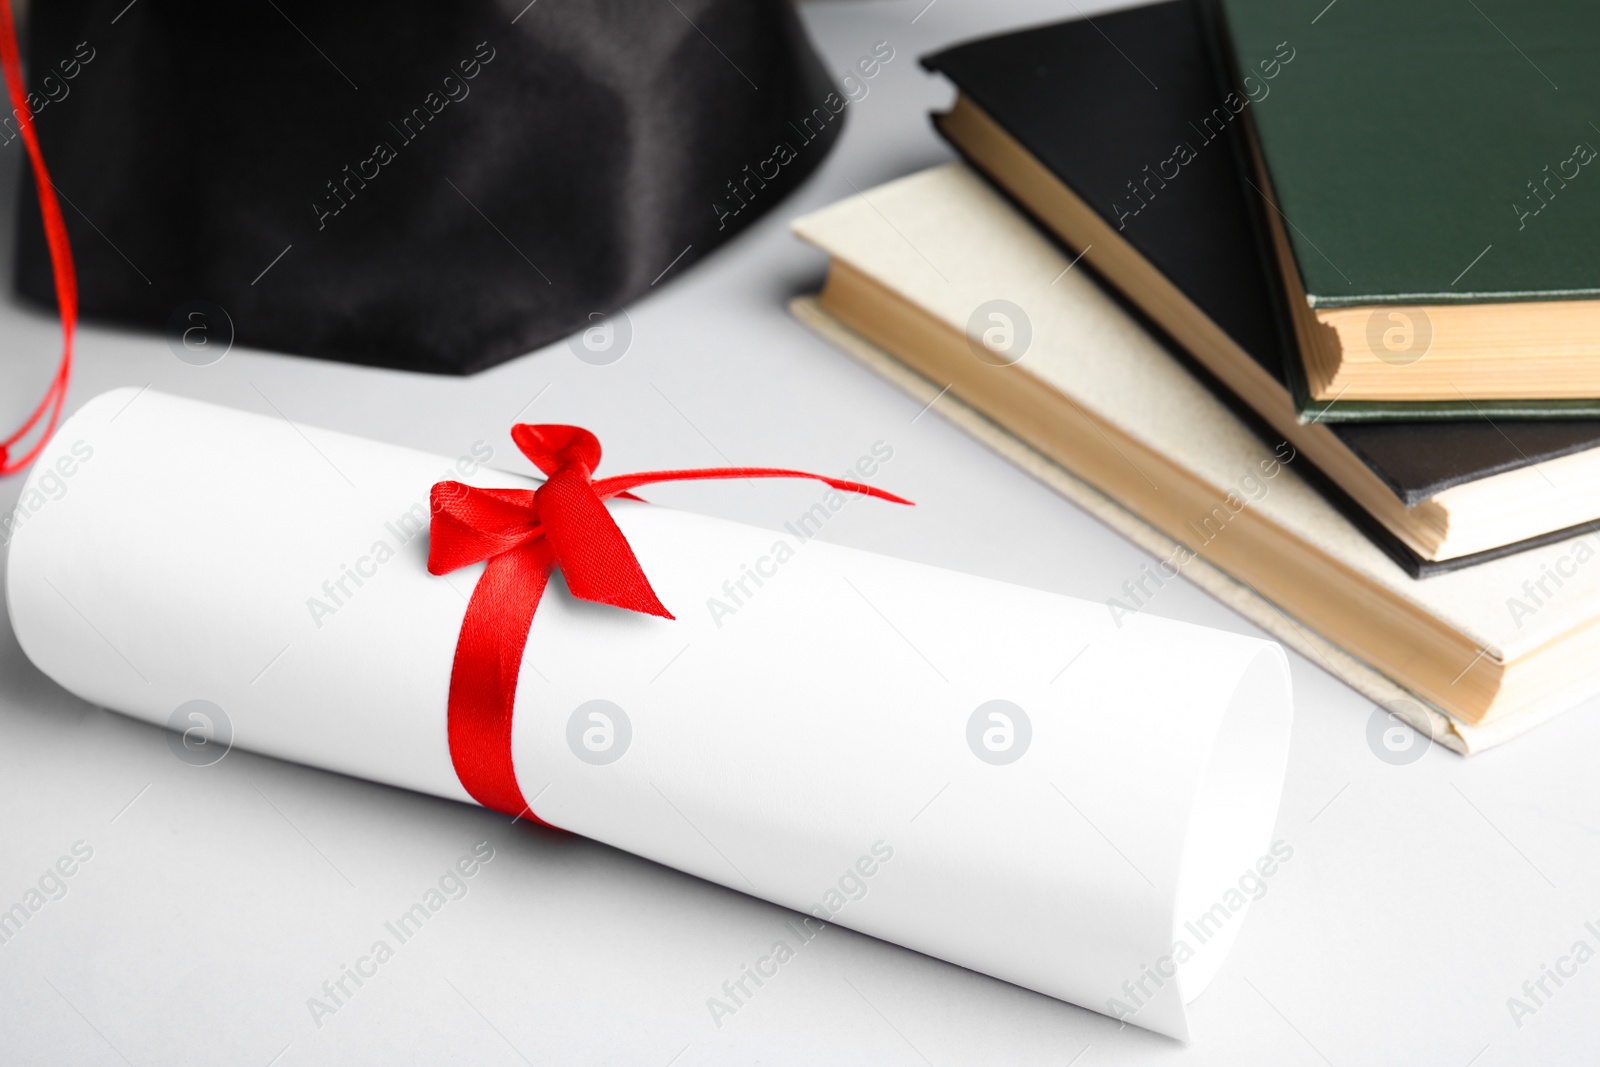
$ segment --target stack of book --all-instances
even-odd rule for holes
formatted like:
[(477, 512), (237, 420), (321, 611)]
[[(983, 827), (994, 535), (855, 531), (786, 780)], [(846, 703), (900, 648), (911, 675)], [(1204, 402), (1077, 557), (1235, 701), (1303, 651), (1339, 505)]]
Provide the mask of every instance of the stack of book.
[(1318, 15), (1274, 0), (1173, 1), (965, 44), (923, 60), (960, 90), (935, 125), (966, 159), (891, 183), (797, 221), (796, 232), (832, 257), (823, 292), (794, 303), (796, 315), (1149, 549), (1157, 559), (1106, 605), (1119, 620), (1135, 621), (1161, 584), (1185, 575), (1446, 746), (1471, 753), (1512, 736), (1600, 692), (1600, 461), (1600, 244), (1600, 177), (1587, 177), (1600, 133), (1585, 120), (1581, 101), (1600, 97), (1600, 75), (1583, 59), (1600, 40), (1600, 12), (1564, 3), (1558, 25), (1530, 24), (1515, 50), (1472, 8), (1422, 0), (1402, 12), (1345, 4)]

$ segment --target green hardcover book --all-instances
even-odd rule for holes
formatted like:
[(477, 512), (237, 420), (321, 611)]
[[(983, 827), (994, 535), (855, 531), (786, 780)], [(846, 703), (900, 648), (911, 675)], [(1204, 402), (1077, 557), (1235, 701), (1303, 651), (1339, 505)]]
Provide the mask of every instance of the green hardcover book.
[[(1286, 287), (1311, 402), (1514, 402), (1533, 414), (1542, 402), (1600, 398), (1600, 69), (1600, 5), (1588, 0), (1408, 0), (1402, 4), (1349, 0), (1214, 0), (1235, 90), (1247, 97), (1256, 179)], [(1269, 95), (1250, 92), (1269, 66), (1277, 72)]]

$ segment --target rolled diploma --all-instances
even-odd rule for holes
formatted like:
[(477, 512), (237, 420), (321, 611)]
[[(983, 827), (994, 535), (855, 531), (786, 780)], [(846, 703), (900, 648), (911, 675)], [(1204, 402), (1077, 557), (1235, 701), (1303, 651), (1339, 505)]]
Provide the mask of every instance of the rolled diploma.
[[(513, 753), (520, 790), (545, 821), (688, 873), (1083, 1006), (1187, 1039), (1186, 1005), (1212, 978), (1244, 917), (1212, 908), (1267, 849), (1287, 759), (1291, 701), (1286, 659), (1275, 644), (1149, 616), (1119, 629), (1104, 606), (804, 539), (800, 526), (778, 532), (617, 499), (608, 505), (674, 621), (574, 600), (554, 577), (531, 627), (517, 689)], [(426, 573), (428, 490), (446, 476), (481, 485), (534, 487), (537, 481), (428, 454), (159, 393), (121, 388), (92, 399), (61, 427), (29, 476), (11, 534), (6, 597), (20, 647), (43, 672), (84, 700), (165, 726), (183, 703), (204, 698), (224, 710), (240, 748), (467, 802), (447, 750), (447, 694), (459, 625), (481, 566), (439, 578)], [(979, 706), (1000, 699), (1022, 708), (1032, 735), (1014, 763), (986, 762), (968, 727)], [(598, 699), (621, 708), (628, 726), (579, 714), (590, 748), (568, 730), (577, 709)], [(979, 721), (999, 745), (1026, 732), (1012, 717)], [(610, 764), (579, 758), (608, 740), (623, 753)], [(1186, 923), (1211, 913), (1203, 943)], [(816, 484), (821, 507), (840, 503)]]

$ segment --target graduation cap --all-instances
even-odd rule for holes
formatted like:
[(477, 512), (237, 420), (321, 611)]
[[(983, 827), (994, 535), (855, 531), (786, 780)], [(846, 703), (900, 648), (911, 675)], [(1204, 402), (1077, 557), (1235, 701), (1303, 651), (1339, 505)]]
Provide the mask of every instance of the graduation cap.
[[(577, 330), (681, 273), (773, 205), (818, 165), (842, 126), (844, 105), (787, 0), (348, 0), (257, 0), (239, 5), (187, 0), (48, 0), (30, 12), (27, 99), (75, 257), (79, 304), (84, 317), (131, 326), (180, 331), (196, 307), (223, 319), (238, 343), (316, 357), (429, 372), (469, 374)], [(52, 307), (59, 301), (44, 220), (32, 180), (21, 201), (15, 285), (23, 296)], [(21, 114), (0, 125), (0, 146), (20, 138)]]

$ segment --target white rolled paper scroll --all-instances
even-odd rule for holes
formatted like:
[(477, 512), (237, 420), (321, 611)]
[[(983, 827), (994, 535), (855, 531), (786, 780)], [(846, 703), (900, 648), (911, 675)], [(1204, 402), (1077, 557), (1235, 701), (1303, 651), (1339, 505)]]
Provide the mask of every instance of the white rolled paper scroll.
[[(529, 633), (516, 698), (512, 748), (518, 785), (543, 820), (691, 874), (1166, 1034), (1188, 1039), (1187, 1006), (1220, 967), (1249, 901), (1235, 886), (1265, 862), (1286, 763), (1292, 706), (1286, 661), (1276, 644), (1149, 616), (1119, 629), (1104, 606), (648, 504), (613, 499), (608, 506), (674, 621), (575, 600), (553, 579)], [(7, 601), (19, 644), (41, 671), (83, 699), (164, 726), (191, 700), (217, 705), (244, 749), (467, 802), (447, 748), (447, 695), (458, 630), (481, 565), (438, 578), (426, 571), (429, 487), (443, 479), (530, 489), (537, 481), (424, 453), (176, 397), (124, 388), (93, 398), (61, 427), (29, 476), (8, 529)]]

